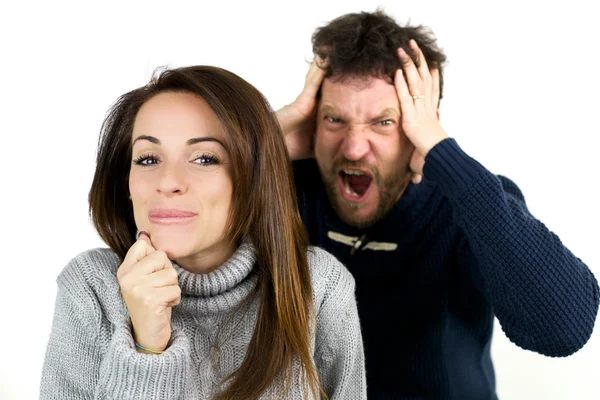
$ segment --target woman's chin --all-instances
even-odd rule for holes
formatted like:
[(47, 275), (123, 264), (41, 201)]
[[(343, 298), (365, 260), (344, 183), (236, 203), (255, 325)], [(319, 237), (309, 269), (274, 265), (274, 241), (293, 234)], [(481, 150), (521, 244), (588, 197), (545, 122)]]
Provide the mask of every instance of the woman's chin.
[(167, 255), (170, 260), (184, 258), (190, 255), (191, 251), (188, 245), (184, 245), (182, 241), (171, 239), (173, 238), (161, 238), (160, 236), (152, 239), (152, 244), (156, 250), (164, 251)]

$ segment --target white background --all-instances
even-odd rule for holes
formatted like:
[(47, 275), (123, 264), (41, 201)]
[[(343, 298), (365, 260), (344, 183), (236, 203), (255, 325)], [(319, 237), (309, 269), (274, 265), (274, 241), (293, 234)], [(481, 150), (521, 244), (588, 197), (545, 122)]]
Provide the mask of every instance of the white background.
[[(302, 1), (294, 2), (178, 2), (95, 2), (23, 2), (19, 5), (0, 5), (0, 155), (2, 217), (0, 291), (2, 323), (0, 330), (0, 399), (37, 399), (43, 357), (52, 322), (57, 275), (70, 259), (83, 250), (103, 245), (91, 227), (87, 213), (87, 196), (93, 173), (98, 132), (107, 109), (118, 96), (145, 83), (155, 67), (209, 64), (231, 69), (259, 88), (276, 109), (293, 100), (301, 89), (311, 53), (310, 39), (313, 29), (346, 12), (373, 11), (379, 4), (398, 20), (429, 25), (448, 55), (445, 96), (440, 109), (443, 126), (469, 153), (493, 172), (508, 176), (521, 186), (533, 214), (560, 236), (564, 243), (600, 277), (598, 185), (598, 113), (600, 86), (600, 27), (592, 1), (578, 0), (547, 2), (505, 0), (501, 2), (451, 1), (342, 1)], [(507, 340), (497, 325), (492, 348), (500, 399), (600, 399), (600, 328), (596, 329), (587, 346), (573, 356), (563, 359), (553, 359), (519, 349)]]

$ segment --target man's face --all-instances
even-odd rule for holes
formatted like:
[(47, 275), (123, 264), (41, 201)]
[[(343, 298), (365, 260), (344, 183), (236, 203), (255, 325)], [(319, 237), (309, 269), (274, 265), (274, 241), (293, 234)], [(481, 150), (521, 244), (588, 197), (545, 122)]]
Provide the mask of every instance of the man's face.
[(397, 201), (411, 178), (409, 163), (414, 147), (401, 129), (401, 118), (399, 101), (394, 85), (383, 79), (371, 77), (338, 80), (325, 79), (321, 89), (322, 94), (317, 115), (317, 129), (315, 141), (315, 155), (331, 202), (341, 219), (348, 224), (357, 227), (365, 227), (371, 225), (385, 216)]

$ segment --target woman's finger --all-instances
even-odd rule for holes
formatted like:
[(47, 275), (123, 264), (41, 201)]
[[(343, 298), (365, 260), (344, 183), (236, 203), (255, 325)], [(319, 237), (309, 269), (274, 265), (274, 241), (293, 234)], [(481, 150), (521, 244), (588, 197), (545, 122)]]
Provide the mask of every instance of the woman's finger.
[(144, 276), (143, 280), (143, 284), (151, 288), (158, 288), (167, 286), (178, 285), (178, 276), (177, 271), (173, 268), (168, 268), (159, 270), (149, 275)]
[(131, 271), (135, 270), (135, 273), (141, 275), (149, 275), (161, 270), (166, 269), (174, 269), (172, 263), (164, 251), (154, 251), (135, 264)]
[(150, 254), (156, 251), (147, 237), (141, 236), (131, 247), (128, 251), (122, 263), (117, 272), (117, 277), (120, 277), (130, 272), (133, 266), (146, 257)]
[(172, 285), (159, 288), (155, 288), (152, 293), (156, 300), (159, 305), (164, 306), (172, 306), (180, 303), (181, 297), (181, 288), (177, 285)]

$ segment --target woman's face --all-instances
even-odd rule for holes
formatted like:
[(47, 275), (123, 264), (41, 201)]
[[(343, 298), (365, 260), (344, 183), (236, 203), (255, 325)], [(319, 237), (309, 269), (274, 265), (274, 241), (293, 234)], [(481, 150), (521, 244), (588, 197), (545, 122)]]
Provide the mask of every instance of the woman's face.
[(192, 272), (208, 272), (216, 268), (229, 258), (233, 251), (225, 237), (225, 226), (230, 212), (232, 197), (232, 168), (228, 152), (225, 146), (225, 134), (217, 117), (208, 104), (198, 96), (188, 93), (167, 92), (156, 95), (143, 104), (135, 119), (132, 137), (132, 161), (129, 179), (129, 186), (137, 229), (148, 232), (155, 248), (166, 252), (168, 257)]

